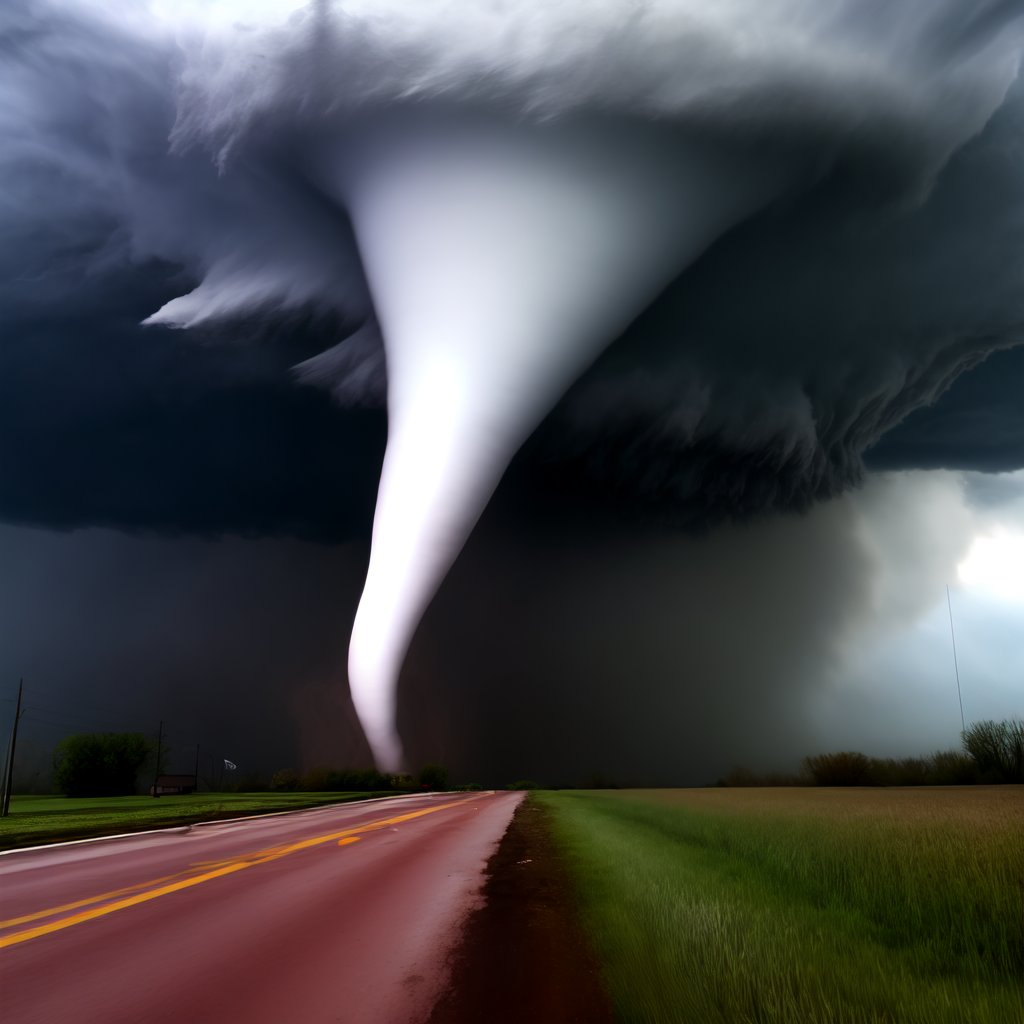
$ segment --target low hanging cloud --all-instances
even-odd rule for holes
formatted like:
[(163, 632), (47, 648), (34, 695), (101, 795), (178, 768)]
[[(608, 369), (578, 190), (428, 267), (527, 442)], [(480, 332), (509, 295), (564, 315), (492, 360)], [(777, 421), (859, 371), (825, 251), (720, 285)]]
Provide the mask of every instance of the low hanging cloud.
[[(358, 425), (386, 391), (388, 433), (367, 582), (355, 623), (349, 669), (354, 701), (379, 763), (394, 767), (403, 759), (394, 721), (398, 674), (415, 626), (516, 452), (556, 485), (693, 525), (807, 506), (859, 483), (871, 449), (883, 465), (914, 464), (914, 414), (935, 404), (962, 375), (1020, 342), (1022, 226), (1020, 53), (1022, 3), (735, 0), (722, 4), (361, 3), (156, 5), (128, 14), (100, 1), (66, 5), (14, 1), (0, 15), (0, 177), (4, 187), (0, 296), (13, 327), (3, 358), (15, 379), (60, 396), (93, 408), (131, 407), (100, 358), (69, 382), (61, 368), (83, 363), (83, 337), (146, 346), (127, 314), (145, 292), (153, 351), (169, 353), (168, 327), (233, 342), (232, 358), (195, 357), (225, 368), (214, 389), (230, 412), (258, 395), (281, 409), (276, 363), (254, 349), (293, 353), (299, 381), (319, 383), (350, 408), (337, 422), (339, 472), (356, 507), (381, 435)], [(47, 522), (47, 498), (73, 520), (132, 525), (132, 495), (76, 504), (34, 460), (7, 459), (7, 515)], [(254, 516), (271, 485), (205, 521), (205, 528), (301, 532), (340, 502), (282, 501), (279, 512)], [(190, 430), (188, 395), (209, 395), (209, 378), (183, 369), (165, 430)], [(253, 449), (239, 472), (230, 455), (199, 462), (258, 483), (283, 465)], [(314, 416), (301, 426), (318, 453), (299, 456), (327, 481), (330, 458)], [(203, 514), (152, 513), (133, 525), (203, 529)], [(126, 479), (146, 466), (149, 451), (121, 448)], [(1008, 440), (1003, 463), (1024, 464), (1024, 440)], [(970, 431), (953, 456), (970, 467)], [(160, 379), (151, 354), (141, 378)]]

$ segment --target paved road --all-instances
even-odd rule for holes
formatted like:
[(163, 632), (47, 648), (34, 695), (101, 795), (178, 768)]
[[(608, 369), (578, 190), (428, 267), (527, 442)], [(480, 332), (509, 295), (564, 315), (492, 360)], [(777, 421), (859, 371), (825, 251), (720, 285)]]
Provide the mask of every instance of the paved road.
[(446, 980), (445, 957), (458, 938), (461, 921), (477, 900), (485, 863), (507, 826), (520, 794), (432, 794), (339, 806), (246, 821), (228, 822), (0, 856), (0, 1018), (7, 1024), (148, 1024), (152, 1022), (240, 1024), (412, 1024), (427, 1017)]

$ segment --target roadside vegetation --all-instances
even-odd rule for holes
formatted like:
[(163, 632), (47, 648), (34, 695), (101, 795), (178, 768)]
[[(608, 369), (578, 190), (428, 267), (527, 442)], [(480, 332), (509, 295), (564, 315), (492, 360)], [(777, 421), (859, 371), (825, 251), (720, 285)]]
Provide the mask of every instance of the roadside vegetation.
[(593, 937), (619, 1021), (647, 1024), (762, 1022), (937, 1024), (1016, 1024), (1024, 1018), (1024, 920), (1021, 885), (1024, 878), (1024, 788), (1003, 786), (954, 789), (723, 789), (534, 793), (530, 798), (551, 810), (555, 835), (575, 877), (585, 923)]
[[(102, 733), (71, 736), (58, 745), (54, 755), (55, 777), (62, 790), (63, 796), (14, 795), (8, 817), (0, 818), (0, 850), (191, 824), (200, 822), (313, 807), (356, 799), (449, 789), (447, 769), (428, 763), (416, 774), (384, 774), (372, 769), (345, 769), (315, 768), (300, 774), (290, 769), (281, 769), (268, 781), (248, 777), (254, 788), (240, 792), (235, 783), (229, 791), (171, 794), (165, 792), (157, 798), (137, 793), (141, 784), (154, 779), (151, 766), (140, 783), (140, 775), (154, 749), (144, 737), (133, 734)], [(480, 789), (478, 784), (453, 787), (459, 790)], [(189, 783), (200, 780), (190, 774), (182, 777)]]
[(57, 796), (16, 796), (12, 798), (9, 817), (0, 819), (0, 850), (190, 824), (202, 821), (221, 820), (257, 814), (306, 808), (388, 794), (373, 792), (261, 793), (217, 793), (159, 797), (139, 796), (68, 798)]

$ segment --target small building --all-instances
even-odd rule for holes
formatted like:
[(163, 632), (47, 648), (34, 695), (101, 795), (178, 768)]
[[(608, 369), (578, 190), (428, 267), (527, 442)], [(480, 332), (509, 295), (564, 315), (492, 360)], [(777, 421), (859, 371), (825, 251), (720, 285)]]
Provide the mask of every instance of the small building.
[(194, 793), (197, 788), (197, 777), (190, 774), (163, 774), (156, 777), (155, 785), (150, 787), (150, 796), (173, 795), (185, 795)]

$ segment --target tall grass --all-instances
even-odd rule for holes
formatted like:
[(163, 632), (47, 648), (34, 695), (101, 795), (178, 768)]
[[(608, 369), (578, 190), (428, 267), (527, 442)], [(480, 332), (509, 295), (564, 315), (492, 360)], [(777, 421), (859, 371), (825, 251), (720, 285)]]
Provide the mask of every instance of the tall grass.
[(990, 789), (885, 791), (805, 790), (620, 791), (613, 793), (543, 793), (534, 797), (553, 810), (556, 832), (578, 880), (586, 922), (593, 933), (620, 1021), (629, 1022), (929, 1022), (1014, 1022), (1024, 1019), (1024, 789), (1003, 787)]

